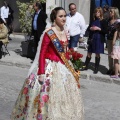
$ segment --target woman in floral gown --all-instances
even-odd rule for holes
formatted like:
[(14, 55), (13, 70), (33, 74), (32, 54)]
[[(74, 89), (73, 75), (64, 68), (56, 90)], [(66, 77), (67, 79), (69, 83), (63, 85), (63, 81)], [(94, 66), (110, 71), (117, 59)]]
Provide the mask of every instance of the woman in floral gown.
[(79, 76), (69, 64), (69, 60), (68, 62), (66, 55), (65, 57), (65, 49), (67, 48), (68, 42), (64, 29), (64, 27), (66, 20), (66, 14), (65, 10), (61, 7), (56, 7), (51, 13), (50, 17), (52, 22), (54, 23), (54, 27), (52, 27), (44, 32), (39, 43), (36, 56), (34, 61), (29, 71), (28, 76), (25, 81), (25, 82), (16, 102), (11, 116), (11, 120), (83, 120), (83, 107), (80, 89), (79, 81)]

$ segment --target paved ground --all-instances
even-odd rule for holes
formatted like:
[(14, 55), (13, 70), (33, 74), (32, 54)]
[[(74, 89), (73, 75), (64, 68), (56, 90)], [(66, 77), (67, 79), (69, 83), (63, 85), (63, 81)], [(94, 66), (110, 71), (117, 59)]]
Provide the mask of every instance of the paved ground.
[[(119, 85), (109, 83), (94, 81), (92, 80), (80, 79), (81, 87), (85, 112), (85, 120), (120, 120), (120, 92)], [(0, 120), (10, 120), (10, 116), (13, 107), (24, 82), (25, 79), (28, 71), (28, 68), (22, 68), (14, 66), (0, 65), (0, 107)]]
[(81, 87), (83, 98), (83, 100), (85, 108), (85, 120), (120, 120), (120, 102), (119, 98), (120, 96), (120, 92), (119, 85), (114, 84), (110, 84), (103, 82), (101, 82), (90, 80), (81, 79)]

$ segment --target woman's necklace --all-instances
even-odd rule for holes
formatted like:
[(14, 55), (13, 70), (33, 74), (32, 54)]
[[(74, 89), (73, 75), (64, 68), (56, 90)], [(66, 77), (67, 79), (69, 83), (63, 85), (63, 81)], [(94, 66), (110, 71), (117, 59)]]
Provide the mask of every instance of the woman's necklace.
[(57, 26), (55, 27), (57, 35), (60, 37), (60, 40), (64, 34), (64, 29), (60, 30), (60, 28), (58, 28)]
[(59, 34), (60, 38), (64, 35), (64, 30), (62, 31), (58, 31), (58, 36)]

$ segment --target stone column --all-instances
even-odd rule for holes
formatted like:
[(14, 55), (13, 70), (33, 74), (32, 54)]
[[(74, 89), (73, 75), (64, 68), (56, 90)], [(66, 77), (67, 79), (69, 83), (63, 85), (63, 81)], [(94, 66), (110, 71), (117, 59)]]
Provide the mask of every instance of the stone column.
[(89, 25), (90, 15), (90, 1), (92, 0), (79, 0), (79, 11), (84, 17), (87, 25)]

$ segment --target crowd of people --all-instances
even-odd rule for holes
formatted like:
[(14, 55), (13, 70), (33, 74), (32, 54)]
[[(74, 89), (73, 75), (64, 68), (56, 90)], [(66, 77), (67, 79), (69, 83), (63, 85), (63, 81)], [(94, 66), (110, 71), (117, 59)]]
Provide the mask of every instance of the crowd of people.
[(119, 78), (120, 66), (119, 65), (119, 46), (120, 48), (119, 41), (119, 30), (120, 16), (118, 8), (114, 7), (110, 7), (107, 5), (106, 4), (103, 8), (99, 7), (96, 8), (93, 14), (93, 20), (91, 24), (90, 22), (89, 28), (88, 26), (87, 30), (89, 34), (88, 39), (88, 53), (84, 64), (81, 70), (87, 70), (90, 62), (92, 53), (94, 53), (96, 54), (95, 61), (95, 68), (94, 73), (97, 74), (99, 69), (100, 60), (100, 56), (101, 52), (103, 55), (104, 51), (104, 43), (106, 43), (106, 45), (105, 49), (107, 49), (108, 53), (108, 62), (109, 68), (106, 74), (110, 75), (111, 78)]
[[(114, 7), (110, 7), (106, 4), (103, 8), (99, 7), (95, 8), (93, 15), (93, 19), (86, 30), (86, 24), (83, 15), (77, 12), (76, 3), (70, 3), (68, 7), (70, 12), (67, 14), (64, 8), (60, 7), (56, 7), (51, 11), (50, 18), (51, 24), (50, 28), (45, 29), (47, 24), (46, 21), (47, 17), (46, 13), (42, 9), (41, 3), (35, 2), (33, 5), (34, 13), (32, 23), (32, 34), (34, 38), (36, 53), (33, 63), (30, 69), (27, 77), (16, 102), (11, 116), (11, 120), (47, 120), (84, 120), (84, 109), (80, 89), (79, 76), (79, 72), (75, 71), (74, 67), (66, 55), (66, 51), (70, 49), (78, 47), (78, 43), (82, 40), (86, 32), (88, 33), (88, 40), (87, 42), (88, 46), (88, 50), (86, 58), (84, 64), (80, 70), (83, 71), (88, 69), (91, 58), (93, 53), (95, 53), (95, 65), (94, 74), (97, 74), (99, 70), (100, 60), (101, 59), (100, 54), (104, 54), (104, 49), (106, 48), (108, 51), (108, 59), (109, 69), (106, 74), (110, 75), (111, 78), (119, 78), (120, 67), (119, 63), (120, 57), (120, 17), (118, 8)], [(7, 33), (8, 34), (12, 33), (13, 12), (14, 12), (5, 0), (4, 5), (1, 9), (0, 28), (0, 49), (5, 42), (5, 40), (8, 41)], [(103, 46), (106, 42), (106, 47)], [(0, 52), (0, 59), (2, 53)]]

